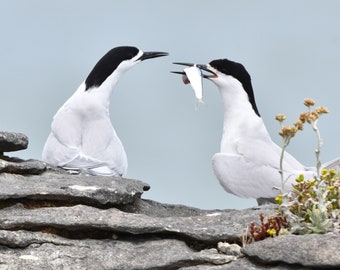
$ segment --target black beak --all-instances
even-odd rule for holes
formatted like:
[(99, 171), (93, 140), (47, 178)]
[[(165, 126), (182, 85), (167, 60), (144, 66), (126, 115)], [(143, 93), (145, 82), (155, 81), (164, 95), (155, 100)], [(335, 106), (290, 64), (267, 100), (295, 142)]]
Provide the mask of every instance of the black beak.
[(196, 64), (191, 63), (187, 63), (177, 62), (173, 62), (173, 64), (181, 65), (188, 66), (193, 66)]
[[(207, 79), (212, 78), (218, 77), (217, 76), (217, 74), (212, 71), (209, 69), (208, 69), (206, 65), (196, 64), (190, 63), (174, 62), (173, 64), (188, 66), (195, 66), (202, 70), (203, 70), (212, 74), (213, 75), (207, 75), (202, 73), (202, 77)], [(185, 74), (185, 72), (173, 71), (171, 71), (171, 73), (180, 74)]]
[(170, 55), (166, 52), (143, 52), (142, 56), (138, 59), (138, 60), (142, 61), (148, 59), (160, 57), (166, 56)]
[(211, 70), (207, 68), (207, 65), (197, 64), (196, 66), (202, 70), (203, 70), (212, 74), (213, 75), (209, 75), (203, 74), (202, 77), (207, 79), (212, 78), (217, 78), (217, 74), (212, 71)]
[[(177, 62), (173, 62), (173, 64), (181, 65), (186, 66), (193, 66), (196, 64), (190, 63), (185, 63)], [(185, 75), (185, 72), (181, 71), (171, 71), (171, 73), (183, 75)]]

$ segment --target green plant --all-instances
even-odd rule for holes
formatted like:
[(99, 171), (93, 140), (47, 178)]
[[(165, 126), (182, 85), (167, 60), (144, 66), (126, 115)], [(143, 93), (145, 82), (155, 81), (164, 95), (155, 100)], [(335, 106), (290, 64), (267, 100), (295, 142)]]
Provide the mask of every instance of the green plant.
[[(276, 120), (280, 121), (281, 129), (279, 134), (282, 138), (282, 149), (280, 159), (280, 167), (279, 172), (281, 176), (281, 187), (279, 189), (281, 194), (275, 199), (278, 205), (278, 215), (269, 219), (273, 220), (278, 218), (284, 221), (284, 233), (288, 232), (297, 234), (316, 233), (325, 233), (334, 229), (334, 224), (339, 224), (340, 204), (340, 174), (335, 168), (321, 169), (321, 160), (320, 155), (322, 144), (321, 136), (317, 124), (319, 119), (322, 114), (328, 113), (328, 108), (320, 106), (313, 110), (315, 103), (313, 99), (304, 99), (304, 104), (309, 110), (300, 114), (299, 120), (290, 126), (284, 126), (283, 123), (286, 118), (283, 114), (276, 115)], [(284, 187), (288, 179), (284, 179), (283, 170), (283, 161), (285, 151), (291, 140), (299, 130), (303, 130), (305, 123), (310, 124), (317, 137), (317, 146), (315, 151), (316, 159), (316, 176), (312, 179), (305, 179), (303, 174), (296, 179), (296, 183), (292, 184), (292, 191), (286, 192)], [(249, 234), (251, 234), (254, 241), (262, 240), (267, 237), (282, 234), (282, 228), (271, 235), (266, 231), (272, 226), (270, 221), (264, 223), (264, 216), (260, 217), (261, 222), (261, 226), (255, 226), (254, 223), (250, 224)]]
[[(301, 218), (300, 227), (300, 232), (313, 233), (324, 233), (331, 230), (333, 226), (333, 223), (339, 214), (339, 202), (340, 196), (339, 192), (340, 182), (340, 175), (336, 169), (323, 169), (319, 179), (306, 180), (301, 174), (298, 179), (297, 177), (296, 183), (292, 185), (294, 190), (287, 196), (286, 201), (290, 214)], [(284, 203), (279, 197), (277, 201), (281, 207)]]
[[(339, 210), (339, 188), (334, 182), (339, 181), (339, 174), (335, 169), (329, 170), (325, 169), (321, 171), (321, 162), (320, 155), (322, 144), (320, 132), (317, 126), (318, 121), (321, 115), (329, 112), (327, 108), (322, 106), (312, 109), (315, 104), (314, 100), (310, 99), (305, 99), (304, 104), (309, 111), (301, 113), (298, 121), (292, 126), (282, 126), (285, 117), (277, 114), (276, 118), (281, 124), (281, 130), (279, 133), (283, 140), (283, 144), (280, 162), (281, 186), (281, 195), (275, 199), (279, 205), (279, 209), (286, 218), (292, 231), (298, 233), (324, 233), (332, 229), (332, 225), (331, 218), (338, 214)], [(310, 124), (317, 137), (317, 146), (315, 151), (316, 157), (316, 175), (314, 179), (304, 179), (303, 175), (299, 176), (293, 185), (293, 191), (285, 194), (284, 185), (287, 180), (283, 178), (283, 159), (285, 149), (298, 130), (302, 130), (305, 123)]]

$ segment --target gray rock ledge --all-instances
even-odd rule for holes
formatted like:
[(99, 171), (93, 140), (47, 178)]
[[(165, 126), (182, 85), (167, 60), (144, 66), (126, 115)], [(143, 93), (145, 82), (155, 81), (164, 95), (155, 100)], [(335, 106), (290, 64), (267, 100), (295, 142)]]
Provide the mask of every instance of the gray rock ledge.
[(148, 184), (137, 180), (119, 178), (69, 174), (63, 170), (49, 167), (46, 172), (39, 175), (20, 175), (0, 172), (0, 269), (160, 269), (194, 269), (198, 270), (229, 269), (271, 269), (275, 270), (294, 269), (340, 269), (340, 234), (312, 235), (300, 236), (292, 235), (282, 236), (250, 244), (241, 250), (242, 255), (228, 255), (217, 252), (218, 242), (224, 242), (242, 244), (241, 238), (245, 235), (245, 230), (252, 221), (259, 222), (259, 214), (263, 213), (267, 217), (275, 214), (275, 207), (265, 206), (242, 210), (205, 210), (179, 205), (171, 205), (142, 199), (142, 194), (150, 188)]
[[(117, 234), (148, 235), (170, 234), (179, 238), (187, 238), (208, 243), (216, 243), (220, 241), (226, 241), (230, 242), (237, 241), (241, 238), (244, 230), (249, 223), (249, 213), (243, 210), (244, 216), (237, 219), (233, 218), (237, 213), (237, 211), (219, 212), (210, 211), (199, 215), (180, 217), (152, 217), (142, 214), (126, 213), (114, 208), (106, 209), (105, 210), (83, 205), (78, 205), (69, 207), (55, 207), (41, 208), (29, 210), (19, 206), (6, 208), (1, 211), (0, 220), (0, 229), (14, 230), (16, 228), (20, 228), (26, 230), (34, 230), (41, 227), (61, 229), (73, 232), (88, 230), (86, 231), (100, 230)], [(252, 212), (259, 212), (251, 209)]]
[(40, 174), (46, 170), (46, 164), (40, 161), (36, 160), (23, 160), (18, 158), (5, 156), (3, 152), (8, 152), (26, 149), (28, 145), (28, 138), (25, 134), (10, 132), (0, 132), (0, 173), (10, 173), (26, 175), (33, 174)]
[(140, 181), (120, 178), (82, 175), (70, 175), (63, 170), (55, 171), (50, 170), (40, 175), (33, 175), (25, 176), (16, 174), (0, 173), (0, 201), (11, 201), (15, 203), (29, 200), (30, 202), (49, 201), (53, 206), (53, 201), (59, 205), (64, 203), (69, 205), (81, 203), (88, 205), (100, 206), (111, 205), (122, 205), (132, 203), (138, 198), (140, 198), (142, 193), (150, 188), (149, 185)]
[(292, 235), (286, 235), (257, 242), (247, 246), (243, 249), (243, 253), (249, 257), (253, 258), (266, 264), (272, 264), (280, 262), (284, 262), (293, 265), (301, 265), (309, 267), (325, 269), (329, 268), (340, 269), (340, 234), (336, 233), (329, 233), (327, 234)]
[(28, 145), (28, 137), (25, 135), (21, 133), (7, 132), (0, 132), (0, 153), (16, 151), (26, 149)]
[(136, 240), (132, 242), (115, 240), (95, 240), (91, 239), (79, 240), (69, 240), (57, 236), (41, 233), (36, 233), (21, 231), (16, 232), (0, 231), (0, 243), (5, 246), (12, 245), (15, 241), (21, 248), (10, 249), (4, 247), (0, 248), (0, 269), (118, 269), (124, 270), (139, 269), (177, 269), (184, 266), (203, 264), (210, 264), (214, 265), (227, 263), (235, 258), (221, 254), (213, 249), (203, 250), (198, 253), (189, 248), (184, 242), (173, 239), (160, 239)]
[(2, 159), (0, 159), (0, 173), (9, 173), (25, 175), (35, 175), (40, 174), (46, 171), (46, 167), (45, 163), (42, 162), (37, 160), (23, 160), (15, 158), (2, 157)]

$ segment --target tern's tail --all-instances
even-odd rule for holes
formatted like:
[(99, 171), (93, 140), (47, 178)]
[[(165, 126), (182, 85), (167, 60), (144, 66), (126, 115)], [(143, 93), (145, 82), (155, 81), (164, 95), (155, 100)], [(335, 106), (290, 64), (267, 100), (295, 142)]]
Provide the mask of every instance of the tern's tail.
[(335, 168), (340, 166), (340, 158), (338, 158), (340, 157), (336, 158), (323, 164), (322, 163), (322, 168), (329, 169)]

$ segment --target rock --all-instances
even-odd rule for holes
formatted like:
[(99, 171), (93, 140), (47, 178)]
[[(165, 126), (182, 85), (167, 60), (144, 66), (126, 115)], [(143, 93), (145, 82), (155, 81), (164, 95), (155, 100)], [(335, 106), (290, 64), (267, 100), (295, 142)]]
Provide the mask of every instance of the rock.
[(219, 253), (215, 250), (205, 250), (198, 252), (191, 249), (183, 242), (175, 239), (157, 239), (126, 241), (112, 240), (95, 240), (91, 239), (81, 240), (71, 240), (43, 233), (35, 233), (22, 231), (16, 232), (0, 231), (0, 244), (5, 245), (16, 243), (18, 248), (13, 249), (2, 247), (0, 254), (0, 261), (1, 269), (117, 269), (121, 270), (126, 269), (177, 269), (181, 266), (203, 264), (224, 264), (230, 261), (229, 257)]
[(28, 144), (28, 137), (25, 135), (20, 133), (8, 132), (0, 132), (0, 153), (7, 152), (22, 150), (27, 148)]
[[(339, 261), (339, 234), (297, 236), (293, 235), (282, 236), (250, 244), (242, 249), (243, 256), (230, 247), (236, 247), (235, 242), (240, 244), (246, 228), (252, 221), (259, 222), (259, 214), (263, 213), (267, 217), (275, 214), (275, 207), (265, 206), (242, 210), (203, 210), (186, 206), (165, 204), (141, 198), (142, 193), (150, 188), (147, 184), (137, 180), (118, 178), (83, 175), (72, 175), (59, 168), (50, 168), (40, 175), (24, 175), (0, 173), (0, 265), (5, 269), (95, 269), (193, 269), (199, 270), (230, 269), (271, 269), (275, 270), (296, 269), (314, 269), (326, 267), (340, 268)], [(221, 251), (232, 255), (217, 252), (218, 245)]]
[(13, 174), (0, 174), (0, 200), (10, 200), (15, 202), (34, 201), (36, 205), (40, 201), (50, 201), (52, 206), (55, 201), (59, 204), (74, 204), (81, 203), (87, 205), (101, 206), (110, 205), (122, 205), (132, 203), (138, 198), (140, 198), (141, 194), (149, 189), (149, 185), (140, 181), (120, 178), (98, 176), (78, 175), (71, 175), (62, 170), (57, 172), (49, 170), (41, 175), (35, 175), (25, 176)]
[[(161, 203), (150, 200), (141, 199), (137, 199), (131, 204), (127, 204), (119, 207), (121, 210), (125, 212), (140, 214), (144, 214), (149, 216), (160, 217), (182, 217), (189, 216), (202, 215), (213, 212), (211, 211), (203, 210), (191, 207), (180, 205), (174, 205)], [(222, 210), (217, 210), (214, 212), (218, 212)], [(227, 209), (223, 211), (228, 211)]]
[(229, 263), (222, 265), (200, 265), (185, 267), (179, 268), (182, 270), (313, 270), (310, 268), (308, 268), (297, 265), (287, 265), (283, 264), (267, 265), (262, 265), (258, 263), (251, 261), (246, 258), (238, 258), (238, 259)]
[(132, 204), (128, 204), (119, 208), (125, 212), (143, 214), (153, 217), (181, 217), (200, 216), (217, 217), (223, 214), (230, 222), (234, 222), (242, 227), (243, 225), (243, 232), (250, 223), (255, 220), (259, 222), (259, 214), (262, 213), (266, 216), (275, 215), (275, 205), (267, 205), (241, 210), (226, 209), (222, 210), (204, 210), (196, 208), (180, 205), (165, 204), (149, 200), (142, 199), (138, 199)]
[(292, 235), (287, 235), (263, 240), (263, 241), (256, 242), (245, 247), (242, 251), (248, 257), (262, 262), (262, 264), (268, 265), (278, 263), (285, 263), (289, 265), (295, 264), (315, 268), (329, 268), (340, 269), (340, 234), (336, 233), (329, 233), (327, 234)]
[(9, 161), (11, 160), (15, 160), (10, 158), (6, 159), (8, 160), (0, 159), (0, 173), (5, 173), (20, 174), (25, 175), (32, 174), (40, 174), (46, 170), (46, 166), (43, 162), (36, 160), (23, 160), (15, 159), (16, 160), (14, 161)]
[[(0, 140), (0, 269), (174, 269), (199, 270), (234, 269), (260, 270), (321, 269), (328, 267), (340, 270), (340, 234), (336, 233), (321, 235), (287, 235), (268, 239), (250, 244), (240, 250), (240, 246), (244, 240), (246, 229), (253, 220), (258, 224), (260, 212), (266, 217), (275, 215), (275, 206), (264, 206), (241, 210), (203, 210), (187, 206), (165, 204), (140, 198), (151, 186), (138, 180), (77, 174), (71, 174), (62, 169), (51, 167), (39, 161), (5, 157), (1, 152), (8, 151), (15, 151), (13, 145), (8, 147), (8, 142), (20, 140), (21, 136), (1, 132)], [(6, 138), (4, 145), (2, 138)]]
[(9, 173), (26, 175), (31, 174), (39, 174), (45, 171), (46, 167), (45, 163), (37, 160), (23, 160), (16, 158), (11, 158), (3, 155), (4, 152), (8, 152), (26, 149), (28, 145), (28, 137), (25, 135), (20, 133), (6, 132), (0, 132), (0, 173)]
[[(28, 211), (24, 208), (19, 206), (4, 209), (0, 211), (0, 229), (11, 229), (20, 228), (28, 230), (33, 230), (40, 227), (59, 229), (71, 231), (86, 230), (90, 231), (97, 230), (121, 234), (121, 233), (137, 235), (164, 234), (171, 234), (181, 238), (187, 238), (202, 242), (211, 243), (222, 241), (238, 241), (242, 236), (243, 228), (248, 224), (241, 216), (237, 221), (232, 218), (236, 212), (211, 212), (203, 215), (168, 217), (162, 218), (152, 217), (141, 214), (135, 214), (123, 212), (115, 208), (105, 209), (105, 210), (83, 205), (77, 205), (70, 207), (54, 207), (33, 209)], [(248, 212), (244, 211), (245, 215)]]
[(240, 256), (241, 254), (241, 247), (239, 245), (235, 244), (230, 244), (226, 242), (219, 242), (217, 246), (218, 250), (223, 253), (229, 255), (236, 256)]

